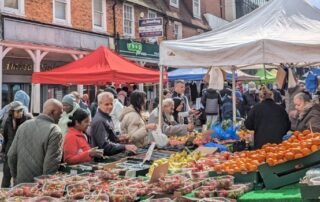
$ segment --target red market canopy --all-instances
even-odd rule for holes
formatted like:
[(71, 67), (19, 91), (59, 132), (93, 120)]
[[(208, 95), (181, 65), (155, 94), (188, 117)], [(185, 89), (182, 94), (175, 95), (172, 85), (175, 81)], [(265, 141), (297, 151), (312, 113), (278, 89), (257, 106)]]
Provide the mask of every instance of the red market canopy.
[(159, 82), (159, 76), (160, 72), (141, 67), (127, 60), (105, 47), (102, 46), (93, 52), (78, 60), (52, 70), (44, 72), (37, 72), (33, 73), (32, 78), (32, 83), (51, 84), (104, 84), (109, 82), (122, 83), (138, 83)]

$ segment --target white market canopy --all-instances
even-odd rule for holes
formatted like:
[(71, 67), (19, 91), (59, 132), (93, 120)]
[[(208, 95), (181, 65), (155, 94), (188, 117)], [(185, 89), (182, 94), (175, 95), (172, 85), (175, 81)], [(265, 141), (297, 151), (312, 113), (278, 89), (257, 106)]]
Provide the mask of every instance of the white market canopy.
[(305, 63), (307, 64), (319, 62), (320, 58), (320, 9), (310, 2), (315, 0), (273, 0), (264, 6), (241, 18), (215, 31), (212, 31), (196, 36), (179, 40), (162, 42), (160, 46), (160, 65), (179, 67), (190, 67), (201, 66), (205, 67), (216, 66), (231, 66), (233, 65), (238, 67), (257, 64), (265, 64), (294, 63), (298, 64)]

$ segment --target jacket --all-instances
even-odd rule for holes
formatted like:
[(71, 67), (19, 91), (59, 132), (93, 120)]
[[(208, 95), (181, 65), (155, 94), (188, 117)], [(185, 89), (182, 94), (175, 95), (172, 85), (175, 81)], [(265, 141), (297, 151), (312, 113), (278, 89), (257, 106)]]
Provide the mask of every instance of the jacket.
[(25, 121), (30, 119), (31, 117), (27, 115), (22, 115), (24, 116), (20, 119), (16, 121), (16, 129), (13, 128), (13, 121), (12, 116), (9, 116), (7, 119), (5, 124), (4, 125), (3, 136), (4, 138), (3, 151), (6, 155), (7, 154), (11, 146), (13, 141), (16, 134), (16, 132), (20, 125), (25, 122)]
[(257, 93), (251, 94), (247, 91), (247, 92), (243, 94), (243, 107), (246, 114), (248, 114), (248, 113), (254, 106), (260, 102), (259, 95)]
[(315, 132), (320, 132), (320, 104), (312, 104), (312, 107), (306, 110), (301, 116), (296, 118), (297, 119), (292, 119), (292, 130), (296, 130), (301, 131), (308, 129), (310, 129), (310, 125), (312, 126), (312, 130)]
[(90, 134), (92, 143), (92, 147), (97, 147), (104, 150), (104, 155), (114, 155), (122, 152), (125, 151), (125, 146), (121, 144), (118, 143), (118, 139), (114, 132), (114, 127), (113, 125), (111, 116), (109, 114), (102, 112), (98, 107), (98, 109), (92, 121), (90, 130)]
[(86, 135), (76, 129), (72, 127), (70, 127), (66, 135), (64, 141), (63, 149), (64, 161), (65, 162), (69, 164), (76, 164), (88, 162), (92, 160), (92, 159), (89, 155), (89, 151), (91, 148), (89, 144), (88, 143)]
[(122, 133), (130, 135), (129, 136), (129, 143), (136, 145), (138, 147), (143, 147), (149, 144), (148, 132), (146, 128), (145, 127), (146, 125), (144, 120), (143, 120), (141, 115), (136, 112), (132, 105), (128, 106), (130, 107), (125, 107), (122, 112), (120, 116), (121, 128)]
[(174, 91), (172, 95), (172, 98), (177, 97), (181, 98), (183, 100), (184, 104), (184, 106), (181, 112), (179, 112), (179, 116), (183, 117), (184, 119), (184, 123), (187, 124), (188, 124), (188, 121), (189, 113), (191, 109), (189, 105), (188, 99), (186, 95), (183, 95), (178, 93)]
[[(179, 136), (181, 135), (185, 135), (188, 133), (187, 126), (188, 125), (183, 124), (179, 124), (173, 120), (172, 114), (171, 116), (170, 114), (171, 118), (167, 115), (163, 113), (163, 120), (162, 131), (166, 136), (175, 135)], [(149, 120), (148, 118), (148, 123), (154, 123), (158, 124), (159, 116), (159, 109), (157, 108), (155, 109), (154, 109), (150, 115)]]
[(121, 103), (118, 99), (114, 99), (113, 105), (113, 109), (111, 113), (110, 112), (110, 117), (111, 115), (112, 119), (114, 126), (114, 131), (119, 133), (121, 132), (121, 128), (119, 119), (123, 109), (123, 105)]
[(290, 129), (290, 123), (288, 115), (283, 107), (276, 104), (272, 99), (268, 99), (263, 101), (252, 108), (252, 109), (249, 113), (247, 118), (244, 123), (246, 128), (250, 130), (254, 130), (254, 148), (257, 149), (261, 148), (264, 144), (269, 143), (278, 143), (282, 142), (282, 138)]
[(58, 124), (64, 137), (68, 131), (69, 127), (68, 129), (68, 123), (71, 122), (70, 117), (71, 116), (72, 116), (75, 111), (81, 107), (76, 103), (74, 103), (73, 110), (69, 113), (68, 114), (64, 111), (62, 114), (60, 119), (59, 120)]
[(201, 100), (201, 102), (204, 107), (207, 116), (208, 115), (218, 115), (220, 111), (220, 107), (222, 103), (220, 95), (217, 91), (211, 88), (208, 88), (203, 94)]
[(62, 153), (62, 134), (60, 128), (54, 122), (52, 118), (44, 114), (40, 114), (39, 116), (24, 123), (19, 127), (8, 154), (8, 162), (12, 177), (16, 179), (16, 184), (22, 183), (33, 182), (34, 177), (45, 175), (53, 174), (58, 171), (59, 165), (61, 161)]

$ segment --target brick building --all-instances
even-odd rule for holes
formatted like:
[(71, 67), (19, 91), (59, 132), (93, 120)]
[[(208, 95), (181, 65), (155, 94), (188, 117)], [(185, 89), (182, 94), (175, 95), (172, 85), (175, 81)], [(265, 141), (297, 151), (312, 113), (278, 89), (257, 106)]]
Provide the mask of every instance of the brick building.
[[(211, 29), (208, 16), (216, 18), (224, 18), (225, 14), (224, 7), (224, 0), (0, 0), (0, 15), (0, 86), (2, 90), (0, 101), (2, 106), (12, 101), (15, 91), (21, 89), (26, 91), (31, 97), (31, 111), (36, 113), (40, 112), (41, 103), (51, 97), (61, 98), (67, 88), (59, 85), (31, 85), (31, 76), (33, 72), (45, 71), (78, 59), (101, 45), (107, 46), (144, 66), (157, 66), (158, 56), (158, 44), (163, 40), (179, 39), (196, 35)], [(163, 17), (163, 36), (154, 38), (139, 38), (139, 19)], [(122, 50), (127, 48), (129, 43), (138, 44), (140, 48), (146, 47), (149, 52), (142, 54), (138, 52), (129, 53)], [(78, 90), (82, 91), (83, 86), (78, 85)]]

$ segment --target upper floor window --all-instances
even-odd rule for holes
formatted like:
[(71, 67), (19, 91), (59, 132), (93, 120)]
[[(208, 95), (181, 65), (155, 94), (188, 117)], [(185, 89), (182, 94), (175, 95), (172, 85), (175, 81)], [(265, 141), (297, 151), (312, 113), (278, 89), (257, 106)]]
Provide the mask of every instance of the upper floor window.
[(182, 37), (182, 23), (178, 22), (174, 22), (174, 33), (175, 39), (181, 39)]
[(123, 7), (123, 25), (124, 35), (127, 36), (134, 38), (135, 33), (134, 32), (134, 7), (132, 5), (124, 4)]
[(93, 0), (93, 28), (97, 30), (105, 31), (106, 29), (106, 1), (104, 0)]
[(179, 0), (170, 0), (170, 6), (172, 6), (178, 8), (179, 8)]
[(0, 2), (1, 10), (2, 11), (9, 13), (20, 15), (24, 15), (24, 0), (3, 0)]
[(70, 25), (71, 23), (71, 13), (70, 4), (70, 0), (54, 0), (53, 3), (53, 7), (54, 23), (64, 24), (66, 25)]
[(157, 18), (157, 13), (153, 11), (149, 10), (148, 13), (148, 18)]
[(193, 0), (193, 16), (197, 18), (201, 18), (201, 13), (200, 0)]

